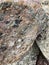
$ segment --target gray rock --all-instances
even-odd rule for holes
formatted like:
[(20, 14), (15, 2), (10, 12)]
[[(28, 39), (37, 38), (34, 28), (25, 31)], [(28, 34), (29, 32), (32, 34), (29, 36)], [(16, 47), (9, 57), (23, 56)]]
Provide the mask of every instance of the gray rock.
[[(8, 65), (12, 64), (11, 65), (17, 64), (15, 65), (36, 65), (37, 58), (38, 52), (39, 54), (38, 45), (41, 51), (42, 49), (42, 47), (39, 46), (43, 46), (43, 47), (44, 49), (45, 44), (43, 45), (41, 44), (42, 40), (45, 41), (42, 39), (45, 39), (45, 31), (47, 26), (47, 22), (45, 21), (47, 21), (47, 17), (44, 11), (41, 7), (40, 5), (35, 2), (31, 3), (34, 4), (32, 8), (32, 5), (30, 5), (30, 6), (26, 4), (24, 6), (23, 4), (21, 5), (20, 3), (16, 3), (17, 5), (15, 6), (18, 6), (18, 9), (16, 9), (12, 6), (16, 4), (14, 2), (13, 4), (10, 8), (9, 6), (9, 9), (5, 8), (5, 11), (4, 8), (1, 10), (2, 15), (4, 12), (5, 16), (5, 19), (4, 17), (3, 23), (5, 26), (6, 27), (1, 26), (2, 31), (3, 29), (3, 34), (4, 34), (2, 38), (0, 38), (4, 41), (1, 43), (0, 44), (1, 44), (0, 47), (2, 47), (2, 45), (6, 45), (8, 47), (3, 51), (1, 50), (2, 57), (0, 57), (1, 58), (3, 59), (0, 61), (0, 63), (4, 65), (5, 64), (6, 65), (10, 64)], [(16, 18), (16, 24), (18, 24), (18, 26), (14, 26), (13, 28), (13, 26), (15, 23), (14, 24), (15, 20)], [(9, 20), (9, 24), (6, 24), (6, 21)], [(37, 37), (37, 45), (34, 43), (36, 40)], [(39, 34), (43, 36), (41, 40), (41, 36), (38, 37)], [(45, 56), (44, 52), (42, 50), (42, 52), (44, 55)], [(12, 13), (13, 16), (12, 17), (10, 16)], [(25, 8), (22, 7), (23, 5), (24, 7)], [(19, 19), (21, 19), (21, 23), (20, 20)], [(2, 12), (3, 9), (4, 11)], [(44, 30), (44, 35), (43, 33)], [(29, 2), (28, 4), (30, 4)], [(38, 43), (39, 41), (40, 43)], [(6, 13), (7, 12), (9, 13)]]
[[(40, 36), (37, 36), (38, 38), (37, 39), (36, 42), (37, 42), (37, 44), (39, 47), (41, 51), (45, 57), (48, 60), (49, 63), (49, 20), (47, 20), (47, 26), (45, 27), (45, 30), (41, 34)], [(49, 16), (49, 15), (48, 15)], [(40, 37), (41, 36), (41, 37)]]

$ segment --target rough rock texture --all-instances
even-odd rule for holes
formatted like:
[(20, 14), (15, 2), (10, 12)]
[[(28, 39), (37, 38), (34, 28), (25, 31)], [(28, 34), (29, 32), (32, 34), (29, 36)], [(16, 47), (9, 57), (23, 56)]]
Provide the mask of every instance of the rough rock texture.
[[(37, 39), (41, 39), (38, 41), (37, 40), (37, 45), (38, 45), (43, 54), (46, 58), (48, 61), (49, 63), (49, 0), (41, 0), (41, 3), (42, 7), (44, 10), (47, 16), (47, 22), (46, 20), (47, 24), (47, 27), (46, 27), (44, 36), (42, 36), (44, 32), (42, 34), (41, 32), (41, 37)], [(45, 36), (45, 38), (43, 40), (42, 38)], [(49, 65), (49, 64), (48, 63), (48, 65)]]
[(37, 20), (35, 16), (37, 12), (35, 12), (33, 11), (35, 10), (30, 7), (23, 5), (24, 6), (17, 4), (12, 5), (11, 3), (4, 3), (6, 2), (0, 4), (2, 5), (0, 7), (1, 7), (0, 14), (0, 42), (1, 40), (0, 45), (0, 56), (1, 54), (0, 61), (1, 63), (5, 63), (5, 64), (14, 62), (15, 61), (20, 60), (23, 55), (28, 52), (31, 47), (33, 44), (38, 32), (38, 29), (41, 29), (39, 27), (41, 26), (40, 22), (37, 21), (38, 19)]
[[(45, 30), (45, 31), (40, 34), (40, 38), (39, 35), (37, 39), (36, 38), (37, 44), (45, 57), (46, 57), (46, 58), (49, 62), (49, 18), (47, 21), (47, 26)], [(49, 15), (46, 16), (48, 16), (47, 19), (49, 16)]]
[(40, 0), (42, 7), (46, 13), (49, 13), (49, 0)]
[(31, 47), (29, 51), (25, 56), (24, 55), (22, 59), (16, 62), (16, 60), (14, 63), (6, 64), (9, 65), (36, 65), (37, 57), (39, 53), (39, 51), (36, 44), (33, 44), (32, 49)]
[[(47, 58), (45, 55), (45, 53), (43, 53), (42, 48), (44, 48), (44, 45), (41, 49), (40, 45), (41, 43), (40, 41), (45, 40), (45, 34), (46, 34), (45, 32), (47, 28), (47, 21), (46, 23), (47, 19), (47, 16), (44, 11), (41, 7), (40, 3), (36, 3), (34, 0), (32, 3), (32, 0), (30, 2), (28, 1), (24, 2), (24, 0), (22, 0), (16, 3), (6, 2), (0, 4), (0, 65), (12, 65), (10, 64), (15, 65), (36, 65), (37, 57), (37, 56), (39, 53), (38, 45), (41, 50), (44, 56)], [(38, 40), (40, 39), (42, 38), (42, 40)], [(40, 42), (40, 44), (38, 44), (38, 42)], [(37, 41), (37, 45), (36, 44)]]

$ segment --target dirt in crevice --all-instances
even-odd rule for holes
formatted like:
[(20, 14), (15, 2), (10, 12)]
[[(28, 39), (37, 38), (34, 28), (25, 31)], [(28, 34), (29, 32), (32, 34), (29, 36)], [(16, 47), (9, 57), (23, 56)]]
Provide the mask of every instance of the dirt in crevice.
[(40, 52), (38, 56), (37, 55), (37, 60), (36, 65), (49, 65), (49, 63), (46, 59), (41, 52)]

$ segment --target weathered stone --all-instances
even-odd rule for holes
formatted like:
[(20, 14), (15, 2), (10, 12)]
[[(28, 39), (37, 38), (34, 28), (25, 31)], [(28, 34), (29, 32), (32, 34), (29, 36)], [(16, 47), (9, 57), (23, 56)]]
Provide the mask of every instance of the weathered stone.
[(49, 0), (40, 0), (42, 7), (43, 8), (45, 12), (49, 14)]
[[(41, 35), (40, 39), (38, 35), (37, 38), (38, 36), (37, 43), (37, 44), (45, 57), (48, 61), (49, 63), (49, 20), (47, 20), (47, 26), (45, 28), (45, 32), (43, 29), (43, 32), (39, 35)], [(48, 14), (48, 16), (49, 16), (49, 15)], [(44, 34), (44, 35), (43, 36), (43, 34)]]
[[(1, 29), (3, 29), (3, 35), (1, 39), (4, 41), (1, 43), (0, 42), (1, 46), (0, 44), (0, 49), (3, 49), (1, 48), (3, 44), (4, 45), (7, 45), (7, 47), (4, 51), (4, 52), (1, 50), (2, 58), (0, 62), (0, 64), (7, 65), (9, 64), (10, 65), (10, 64), (15, 65), (13, 64), (20, 65), (36, 65), (37, 57), (38, 53), (39, 53), (38, 46), (39, 46), (40, 49), (40, 46), (38, 45), (37, 47), (36, 43), (35, 42), (37, 36), (38, 38), (38, 35), (42, 33), (44, 29), (45, 32), (46, 22), (47, 24), (46, 20), (47, 22), (47, 17), (43, 9), (42, 9), (40, 4), (35, 2), (35, 1), (30, 0), (32, 1), (26, 1), (22, 0), (24, 1), (18, 1), (17, 3), (13, 3), (12, 2), (11, 7), (7, 7), (9, 6), (7, 5), (5, 5), (5, 2), (1, 4), (6, 6), (2, 6), (4, 7), (2, 8), (0, 13), (3, 14), (4, 12), (4, 18), (3, 22), (0, 22), (1, 23), (3, 23), (2, 26), (0, 24)], [(45, 35), (43, 34), (44, 37), (41, 38), (45, 38)], [(12, 14), (14, 16), (9, 16)], [(9, 8), (8, 10), (6, 9)], [(8, 4), (10, 2), (7, 3)], [(39, 39), (38, 41), (40, 41)]]

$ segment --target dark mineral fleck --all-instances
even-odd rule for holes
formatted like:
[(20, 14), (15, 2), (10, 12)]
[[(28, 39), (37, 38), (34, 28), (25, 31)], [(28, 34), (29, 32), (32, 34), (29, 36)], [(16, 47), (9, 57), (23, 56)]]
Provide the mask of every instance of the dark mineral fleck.
[(15, 24), (21, 24), (19, 23), (23, 20), (16, 19), (15, 22)]
[(15, 24), (11, 27), (15, 27), (14, 28), (19, 26), (16, 24)]
[(49, 3), (49, 1), (45, 1), (41, 4), (48, 5)]
[(0, 36), (4, 33), (0, 32)]
[(39, 34), (36, 39), (39, 40), (41, 40), (41, 36), (42, 38), (41, 34)]
[(5, 23), (7, 24), (11, 21), (7, 21)]
[(7, 8), (11, 6), (11, 2), (7, 3), (9, 2), (5, 2), (3, 3), (2, 4), (2, 9), (3, 9)]
[(0, 48), (1, 53), (2, 52), (6, 50), (7, 48), (7, 46), (6, 45), (2, 45)]
[(2, 14), (0, 14), (0, 21), (4, 21), (2, 20), (4, 19)]
[(15, 23), (12, 27), (14, 27), (14, 28), (19, 26), (19, 25), (22, 20), (17, 19), (16, 18)]

